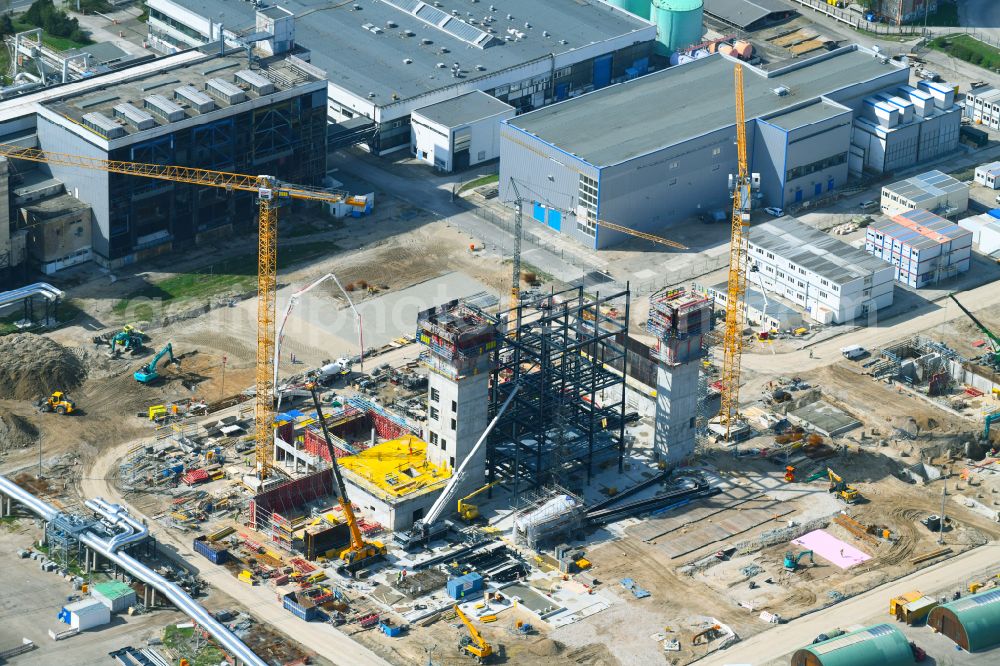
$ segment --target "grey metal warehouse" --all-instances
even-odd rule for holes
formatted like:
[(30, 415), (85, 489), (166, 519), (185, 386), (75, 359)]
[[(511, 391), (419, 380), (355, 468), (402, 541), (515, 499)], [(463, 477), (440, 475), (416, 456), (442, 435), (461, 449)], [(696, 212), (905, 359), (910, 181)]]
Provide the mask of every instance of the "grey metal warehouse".
[(381, 154), (411, 148), (410, 112), (480, 89), (517, 108), (521, 112), (647, 73), (653, 53), (656, 25), (601, 2), (579, 2), (575, 0), (512, 0), (472, 3), (467, 0), (373, 0), (319, 4), (311, 0), (253, 3), (230, 0), (148, 0), (150, 46), (166, 53), (218, 41), (222, 35), (231, 45), (250, 33), (275, 35), (261, 43), (262, 48), (287, 49), (325, 71), (328, 80), (329, 118), (335, 124), (330, 139), (343, 145), (365, 141), (372, 151)]
[[(736, 171), (733, 59), (717, 54), (519, 116), (504, 123), (501, 132), (501, 201), (513, 201), (512, 178), (528, 204), (525, 208), (536, 220), (593, 248), (605, 248), (625, 239), (624, 234), (597, 228), (598, 219), (653, 233), (698, 214), (729, 209), (728, 175)], [(761, 206), (779, 206), (818, 197), (847, 182), (852, 120), (867, 95), (907, 83), (908, 69), (857, 46), (848, 46), (768, 72), (744, 64), (747, 129), (752, 171), (762, 174)]]

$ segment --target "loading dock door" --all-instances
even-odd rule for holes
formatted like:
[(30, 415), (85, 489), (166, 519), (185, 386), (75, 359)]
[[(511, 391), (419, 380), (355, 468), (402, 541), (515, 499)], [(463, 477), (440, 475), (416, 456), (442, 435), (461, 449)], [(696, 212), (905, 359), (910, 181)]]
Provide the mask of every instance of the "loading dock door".
[(609, 85), (611, 80), (612, 62), (613, 54), (608, 54), (595, 59), (594, 63), (593, 84), (595, 88), (600, 88)]
[(549, 209), (548, 214), (548, 225), (553, 229), (557, 231), (561, 231), (561, 211), (553, 209)]

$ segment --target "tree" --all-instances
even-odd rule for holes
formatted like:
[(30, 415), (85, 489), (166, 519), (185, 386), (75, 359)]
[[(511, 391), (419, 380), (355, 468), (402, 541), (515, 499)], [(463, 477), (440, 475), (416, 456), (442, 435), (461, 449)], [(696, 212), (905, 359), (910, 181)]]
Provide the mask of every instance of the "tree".
[(77, 19), (69, 17), (64, 11), (56, 8), (52, 0), (35, 0), (24, 15), (24, 21), (41, 28), (50, 35), (70, 38), (76, 41), (86, 41), (86, 36), (80, 29)]
[(0, 37), (7, 35), (14, 34), (15, 30), (11, 18), (9, 14), (5, 13), (0, 16)]

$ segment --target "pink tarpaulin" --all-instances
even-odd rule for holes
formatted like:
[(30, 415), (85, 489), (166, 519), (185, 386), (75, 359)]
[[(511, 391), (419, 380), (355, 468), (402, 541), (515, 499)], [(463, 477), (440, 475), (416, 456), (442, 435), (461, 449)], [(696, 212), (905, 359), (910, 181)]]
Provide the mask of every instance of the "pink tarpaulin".
[(817, 555), (829, 561), (842, 569), (847, 569), (870, 559), (870, 556), (851, 545), (839, 539), (820, 529), (808, 533), (792, 541), (792, 543), (812, 551)]

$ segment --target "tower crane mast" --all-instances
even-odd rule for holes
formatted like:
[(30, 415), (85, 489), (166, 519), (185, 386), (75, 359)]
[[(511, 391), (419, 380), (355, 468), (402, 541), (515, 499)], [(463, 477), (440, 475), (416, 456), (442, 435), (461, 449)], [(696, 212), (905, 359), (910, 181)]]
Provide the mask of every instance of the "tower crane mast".
[(262, 481), (269, 475), (271, 454), (273, 448), (274, 390), (272, 371), (275, 342), (275, 305), (277, 269), (277, 208), (293, 199), (310, 200), (331, 203), (342, 201), (348, 196), (342, 192), (286, 184), (269, 175), (250, 175), (188, 167), (110, 160), (8, 145), (0, 145), (0, 156), (16, 159), (217, 188), (255, 193), (258, 198), (258, 324), (257, 332), (255, 421), (256, 429), (256, 469), (258, 478)]
[(736, 139), (738, 158), (738, 174), (729, 178), (733, 198), (732, 223), (724, 337), (724, 356), (720, 415), (727, 441), (731, 437), (733, 428), (738, 421), (741, 360), (743, 345), (743, 330), (745, 326), (745, 314), (742, 308), (746, 292), (748, 254), (747, 239), (749, 226), (752, 191), (757, 188), (757, 177), (750, 174), (748, 166), (742, 64), (735, 64), (735, 85)]

